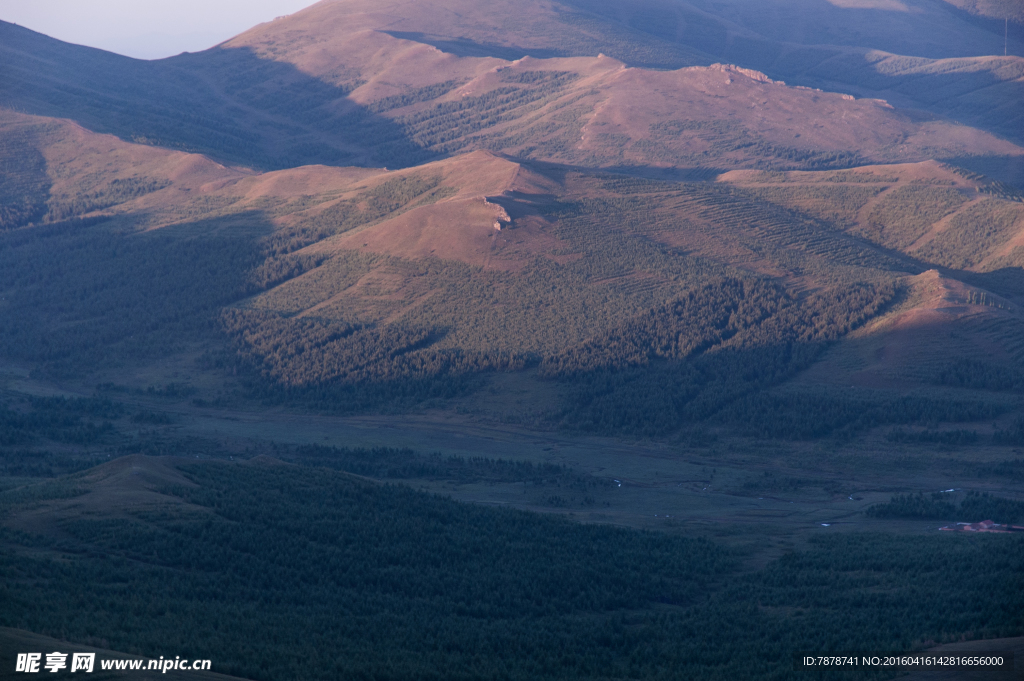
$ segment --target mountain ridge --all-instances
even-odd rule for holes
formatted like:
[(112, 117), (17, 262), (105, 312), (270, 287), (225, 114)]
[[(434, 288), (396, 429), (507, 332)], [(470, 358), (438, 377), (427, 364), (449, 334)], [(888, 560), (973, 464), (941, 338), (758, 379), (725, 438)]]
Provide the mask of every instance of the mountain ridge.
[[(324, 163), (332, 165), (411, 166), (443, 155), (484, 147), (519, 155), (537, 153), (515, 144), (516, 134), (503, 133), (502, 120), (538, 121), (527, 133), (537, 139), (539, 125), (563, 131), (537, 140), (573, 149), (571, 116), (589, 116), (605, 95), (587, 105), (586, 80), (602, 62), (596, 57), (575, 57), (559, 62), (556, 53), (516, 60), (458, 55), (418, 41), (415, 32), (396, 30), (381, 7), (349, 1), (320, 4), (255, 28), (208, 51), (149, 63), (103, 55), (101, 68), (82, 73), (80, 64), (93, 62), (94, 52), (67, 46), (57, 50), (6, 24), (13, 87), (0, 90), (5, 105), (46, 115), (72, 115), (91, 128), (133, 139), (209, 153), (226, 161), (269, 168)], [(1021, 86), (1020, 58), (910, 58), (875, 51), (841, 52), (806, 60), (802, 72), (737, 53), (735, 63), (782, 79), (853, 92), (862, 98), (893, 97), (903, 106), (926, 108), (1014, 138), (1019, 108), (1011, 105)], [(994, 158), (983, 171), (1007, 179), (1019, 178), (1021, 148), (909, 111), (911, 122), (894, 125), (903, 134), (921, 127), (933, 131), (920, 151), (971, 164)], [(728, 132), (723, 143), (748, 149), (741, 162), (780, 162), (778, 152), (799, 164), (800, 145), (763, 137), (754, 125), (752, 138), (742, 130)], [(482, 89), (469, 83), (490, 79), (495, 68), (523, 72), (523, 62), (548, 73), (550, 83), (503, 83)], [(422, 29), (441, 30), (429, 23), (461, 6), (454, 0), (438, 0), (433, 15), (424, 6), (412, 20)], [(131, 101), (120, 82), (136, 82), (134, 89), (151, 98), (162, 87), (165, 112)], [(43, 54), (76, 54), (77, 62), (61, 66), (86, 87), (60, 85), (61, 72)], [(861, 146), (846, 144), (843, 152), (862, 155), (868, 160), (891, 162), (868, 135)], [(462, 22), (488, 39), (487, 19), (486, 15), (463, 12), (449, 31), (454, 34)], [(692, 155), (677, 150), (653, 166), (693, 164)], [(549, 26), (566, 26), (554, 6), (537, 10)], [(703, 54), (675, 65), (710, 65), (725, 55)], [(178, 110), (193, 112), (189, 129), (170, 122)], [(92, 114), (97, 96), (122, 114)], [(735, 150), (706, 159), (735, 168)], [(617, 163), (608, 149), (598, 153), (598, 162), (610, 167)], [(554, 120), (535, 113), (539, 108), (563, 107)], [(556, 156), (550, 160), (578, 162), (588, 158), (585, 150), (576, 150), (577, 160)], [(944, 85), (951, 69), (966, 87)], [(665, 79), (656, 73), (626, 68), (655, 82)], [(456, 127), (454, 139), (437, 133), (444, 125)], [(863, 74), (855, 84), (842, 79), (843, 72)], [(642, 154), (628, 163), (653, 164), (651, 158)], [(848, 164), (860, 162), (853, 156), (828, 161)], [(613, 97), (617, 85), (596, 83)], [(637, 139), (660, 146), (644, 130)], [(829, 120), (830, 111), (810, 114)], [(364, 129), (362, 138), (344, 131)], [(934, 87), (920, 88), (921, 82), (934, 80)], [(773, 152), (763, 142), (782, 146)], [(695, 121), (708, 120), (695, 110)], [(551, 73), (564, 70), (561, 80)], [(645, 97), (659, 94), (642, 90)]]

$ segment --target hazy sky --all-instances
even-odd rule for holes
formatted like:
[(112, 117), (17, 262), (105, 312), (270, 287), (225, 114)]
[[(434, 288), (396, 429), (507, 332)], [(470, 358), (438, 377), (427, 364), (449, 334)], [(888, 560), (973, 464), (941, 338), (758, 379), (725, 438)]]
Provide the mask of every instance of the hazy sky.
[(294, 12), (312, 4), (317, 0), (0, 0), (0, 20), (12, 22), (67, 42), (86, 45), (142, 59), (162, 58), (186, 51), (199, 51), (213, 46), (259, 23)]

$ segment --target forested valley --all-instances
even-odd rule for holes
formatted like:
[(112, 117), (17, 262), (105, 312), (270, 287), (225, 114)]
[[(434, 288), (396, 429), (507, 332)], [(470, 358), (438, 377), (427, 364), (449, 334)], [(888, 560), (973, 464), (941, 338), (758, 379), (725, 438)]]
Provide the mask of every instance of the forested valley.
[[(479, 508), (395, 486), (381, 486), (340, 473), (256, 461), (177, 465), (182, 481), (157, 487), (162, 502), (121, 519), (66, 518), (54, 507), (62, 538), (5, 528), (1, 559), (8, 578), (0, 589), (0, 623), (134, 653), (170, 647), (193, 658), (216, 658), (219, 671), (247, 678), (544, 678), (789, 678), (794, 650), (888, 650), (964, 635), (996, 637), (1019, 632), (1024, 568), (1021, 539), (850, 534), (823, 537), (753, 573), (739, 568), (742, 557), (705, 540), (591, 525), (504, 509)], [(94, 472), (0, 495), (6, 515), (37, 504), (102, 493)], [(863, 673), (837, 672), (823, 678), (873, 678)]]

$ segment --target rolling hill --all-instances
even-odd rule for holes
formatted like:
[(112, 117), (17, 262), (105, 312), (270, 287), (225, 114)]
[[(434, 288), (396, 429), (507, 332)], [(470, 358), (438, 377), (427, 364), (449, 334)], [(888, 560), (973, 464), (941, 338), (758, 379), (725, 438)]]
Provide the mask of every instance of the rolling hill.
[[(808, 370), (832, 377), (823, 385), (844, 415), (811, 429), (792, 423), (774, 433), (798, 438), (853, 427), (851, 403), (912, 398), (913, 405), (882, 422), (916, 423), (928, 417), (953, 422), (990, 419), (1011, 409), (1005, 385), (966, 380), (937, 400), (920, 394), (959, 363), (986, 374), (1020, 362), (1014, 331), (1020, 323), (1022, 211), (1016, 189), (936, 161), (819, 171), (737, 170), (709, 179), (659, 180), (478, 151), (399, 170), (306, 166), (262, 173), (226, 167), (201, 156), (128, 143), (61, 121), (7, 113), (8, 136), (45, 160), (18, 182), (39, 186), (34, 213), (12, 214), (5, 260), (6, 354), (65, 375), (88, 376), (110, 360), (147, 362), (168, 354), (223, 347), (209, 368), (247, 377), (247, 391), (260, 399), (348, 412), (457, 397), (479, 390), (496, 371), (522, 373), (547, 406), (485, 414), (540, 426), (652, 435), (731, 422), (747, 399), (780, 400), (773, 391), (822, 390), (820, 381), (798, 377)], [(964, 329), (972, 338), (951, 357), (922, 349), (889, 357), (863, 384), (883, 392), (846, 396), (846, 374), (826, 368), (864, 344), (901, 345), (903, 340), (863, 340), (920, 327), (924, 320), (943, 329)], [(964, 310), (920, 291), (933, 270)], [(46, 251), (65, 254), (49, 264), (41, 258)], [(758, 82), (727, 69), (714, 73)], [(978, 364), (979, 346), (992, 355)]]

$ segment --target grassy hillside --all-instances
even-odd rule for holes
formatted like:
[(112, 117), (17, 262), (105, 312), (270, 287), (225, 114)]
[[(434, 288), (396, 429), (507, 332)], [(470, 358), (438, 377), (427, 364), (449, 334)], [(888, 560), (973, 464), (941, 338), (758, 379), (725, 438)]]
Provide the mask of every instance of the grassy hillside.
[[(1024, 222), (1024, 198), (1017, 190), (953, 166), (926, 163), (861, 169), (839, 173), (729, 173), (722, 178), (748, 188), (766, 200), (809, 213), (834, 224), (846, 232), (915, 258), (921, 262), (950, 269), (989, 273), (1011, 267), (1020, 267), (1018, 241)], [(1016, 299), (1020, 291), (1010, 287), (1000, 292)]]
[[(763, 397), (767, 402), (748, 403), (755, 394), (774, 389), (821, 360), (831, 343), (870, 322), (859, 334), (868, 339), (915, 328), (918, 321), (965, 326), (978, 341), (1005, 348), (995, 364), (1015, 363), (1017, 350), (994, 329), (1019, 323), (1020, 285), (997, 263), (974, 272), (947, 271), (949, 293), (928, 294), (926, 268), (958, 263), (929, 259), (908, 246), (937, 220), (950, 225), (943, 240), (961, 257), (982, 263), (989, 253), (1011, 252), (999, 239), (1014, 240), (1017, 202), (998, 197), (1001, 186), (932, 164), (822, 173), (726, 175), (719, 184), (639, 181), (570, 173), (556, 180), (531, 167), (480, 154), (433, 167), (452, 178), (460, 165), (495, 178), (488, 200), (464, 201), (458, 194), (307, 247), (294, 255), (317, 259), (322, 264), (257, 296), (224, 318), (224, 329), (236, 339), (241, 367), (264, 377), (252, 387), (267, 399), (311, 399), (323, 408), (348, 410), (377, 398), (393, 405), (398, 385), (418, 386), (420, 397), (451, 395), (475, 386), (467, 379), (481, 371), (528, 371), (567, 390), (558, 409), (517, 415), (528, 422), (612, 433), (665, 434), (688, 424), (745, 421), (747, 429), (775, 436), (810, 437), (891, 423), (966, 422), (989, 419), (1013, 407), (1001, 391), (926, 397), (901, 391), (848, 395), (837, 376), (825, 401), (820, 395)], [(918, 372), (928, 386), (934, 361), (921, 355), (896, 357), (878, 369), (887, 372)], [(952, 237), (964, 229), (997, 233), (984, 248), (975, 236)], [(986, 211), (983, 217), (957, 221), (958, 212), (976, 204)], [(957, 351), (972, 358), (982, 347), (968, 343)], [(800, 410), (804, 425), (777, 415)], [(883, 405), (865, 412), (864, 403)]]
[[(169, 354), (206, 352), (200, 369), (212, 376), (241, 376), (247, 398), (344, 413), (439, 404), (482, 390), (496, 373), (523, 373), (548, 395), (531, 410), (489, 414), (538, 426), (659, 437), (694, 427), (732, 428), (739, 421), (752, 433), (801, 439), (880, 426), (989, 420), (1014, 408), (1002, 391), (949, 393), (940, 397), (894, 392), (848, 395), (841, 379), (828, 382), (828, 397), (772, 393), (828, 358), (829, 348), (854, 332), (868, 338), (914, 327), (903, 318), (962, 325), (1000, 349), (994, 367), (1017, 360), (1011, 329), (1019, 320), (1020, 283), (1016, 277), (1021, 206), (1012, 188), (934, 163), (829, 171), (736, 171), (715, 182), (653, 181), (518, 161), (481, 151), (392, 173), (308, 167), (258, 174), (226, 168), (201, 157), (124, 143), (40, 118), (7, 114), (9, 136), (44, 157), (37, 222), (14, 216), (3, 238), (3, 353), (49, 375), (82, 380), (119, 366), (146, 364)], [(911, 373), (926, 386), (943, 370), (922, 352), (883, 362), (879, 371)], [(937, 266), (955, 294), (932, 296), (917, 275)], [(967, 343), (956, 358), (974, 361), (977, 346)], [(102, 158), (108, 171), (99, 175), (90, 169)]]

